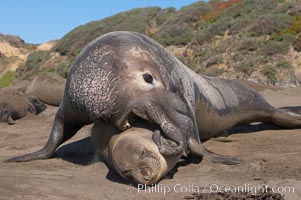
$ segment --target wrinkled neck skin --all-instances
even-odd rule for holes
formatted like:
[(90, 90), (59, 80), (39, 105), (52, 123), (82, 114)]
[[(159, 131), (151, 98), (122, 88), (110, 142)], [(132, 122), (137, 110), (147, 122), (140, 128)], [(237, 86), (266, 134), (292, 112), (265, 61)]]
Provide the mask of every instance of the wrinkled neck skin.
[[(202, 76), (198, 75), (182, 63), (162, 47), (157, 44), (153, 41), (147, 41), (152, 44), (147, 46), (148, 50), (152, 55), (154, 59), (160, 67), (161, 74), (164, 74), (163, 79), (168, 90), (173, 91), (178, 94), (187, 105), (191, 112), (192, 120), (194, 120), (194, 131), (191, 137), (197, 141), (205, 141), (213, 137), (220, 136), (231, 127), (238, 124), (236, 123), (245, 117), (247, 122), (252, 120), (248, 119), (244, 114), (242, 109), (239, 115), (237, 112), (237, 107), (244, 108), (248, 103), (250, 94), (244, 95), (248, 91), (252, 92), (244, 86), (239, 86), (235, 81), (212, 77)], [(227, 118), (223, 116), (228, 115)]]

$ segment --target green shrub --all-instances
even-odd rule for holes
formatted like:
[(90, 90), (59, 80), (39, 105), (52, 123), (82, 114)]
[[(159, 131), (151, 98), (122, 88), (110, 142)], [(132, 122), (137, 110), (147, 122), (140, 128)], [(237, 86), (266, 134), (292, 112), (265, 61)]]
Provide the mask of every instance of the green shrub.
[(213, 35), (222, 35), (220, 36), (224, 35), (224, 33), (229, 27), (232, 20), (232, 18), (230, 17), (226, 17), (222, 18), (219, 18), (213, 23), (208, 27), (208, 32)]
[(270, 56), (276, 54), (287, 54), (287, 53), (289, 49), (290, 43), (288, 42), (281, 42), (277, 41), (269, 40), (259, 51), (260, 54), (266, 56)]
[(292, 68), (292, 63), (287, 61), (281, 61), (275, 66), (278, 68), (284, 69), (288, 69)]
[(211, 40), (213, 36), (207, 29), (203, 30), (200, 30), (195, 33), (193, 38), (192, 40), (192, 44), (196, 44), (201, 45)]
[(277, 81), (277, 76), (276, 78), (277, 71), (273, 66), (269, 65), (260, 71), (263, 75), (267, 77), (268, 82), (271, 84), (275, 84)]
[(245, 15), (247, 16), (242, 16), (235, 18), (237, 19), (232, 20), (229, 28), (229, 34), (234, 34), (238, 33), (242, 31), (252, 22), (255, 17), (256, 16)]
[(58, 74), (63, 77), (66, 78), (68, 74), (68, 72), (71, 66), (71, 63), (69, 62), (61, 62), (63, 63), (59, 63), (57, 67), (56, 66)]
[(210, 67), (210, 66), (219, 64), (223, 63), (223, 57), (219, 56), (212, 56), (212, 58), (211, 56), (207, 62), (206, 67), (206, 68)]
[(283, 42), (287, 42), (291, 43), (293, 41), (294, 37), (292, 34), (286, 33), (274, 33), (270, 36), (270, 40)]
[(12, 71), (10, 71), (6, 72), (1, 78), (0, 76), (0, 88), (6, 87), (12, 84), (13, 81), (16, 73)]
[(295, 38), (293, 42), (293, 46), (294, 50), (297, 50), (295, 51), (301, 52), (301, 33), (299, 34), (295, 37)]
[(176, 12), (175, 8), (167, 8), (162, 10), (157, 14), (157, 15), (155, 19), (158, 26), (160, 26), (164, 23), (169, 20), (173, 17), (175, 17), (175, 12)]
[(250, 57), (246, 57), (239, 65), (238, 63), (237, 69), (242, 72), (246, 74), (247, 75), (251, 75), (251, 74), (254, 70), (256, 64), (256, 60), (253, 58), (249, 56)]
[(210, 9), (208, 5), (208, 4), (205, 3), (200, 1), (187, 6), (186, 6), (182, 8), (178, 11), (177, 17), (174, 19), (172, 23), (182, 21), (187, 23), (191, 23), (196, 22), (200, 20), (201, 16), (204, 16)]
[(220, 69), (216, 68), (217, 69), (209, 70), (207, 71), (206, 75), (211, 76), (220, 76), (224, 73), (224, 69)]
[(241, 40), (238, 48), (239, 51), (255, 51), (259, 46), (258, 41), (257, 43), (257, 39), (253, 38), (245, 38)]
[(28, 55), (26, 62), (20, 66), (17, 70), (17, 77), (20, 78), (25, 79), (30, 77), (34, 74), (38, 73), (40, 70), (43, 63), (49, 58), (50, 54), (50, 52), (48, 51), (36, 51)]
[(271, 34), (274, 32), (278, 32), (283, 30), (286, 29), (291, 26), (293, 22), (292, 18), (285, 14), (270, 13), (259, 17), (248, 27), (248, 31), (253, 33), (257, 36), (269, 34)]
[(73, 30), (64, 36), (57, 44), (54, 49), (62, 55), (66, 55), (70, 57), (71, 61), (79, 53), (82, 48), (94, 39), (106, 33), (113, 31), (133, 31), (145, 34), (150, 22), (161, 10), (159, 7), (151, 7), (147, 8), (140, 8), (131, 10), (126, 12), (122, 12), (113, 16), (97, 21), (93, 21), (87, 24), (78, 27)]
[(184, 45), (188, 44), (191, 40), (193, 35), (193, 33), (191, 29), (187, 24), (183, 24), (182, 26), (177, 25), (179, 24), (175, 24), (172, 26), (166, 27), (161, 30), (160, 32), (155, 38), (158, 42), (164, 45)]

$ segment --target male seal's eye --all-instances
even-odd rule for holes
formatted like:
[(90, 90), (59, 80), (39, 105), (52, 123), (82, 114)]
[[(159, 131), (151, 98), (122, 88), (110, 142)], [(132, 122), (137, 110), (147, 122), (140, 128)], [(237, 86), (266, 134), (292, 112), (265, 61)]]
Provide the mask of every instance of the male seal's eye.
[(143, 74), (143, 79), (146, 81), (144, 82), (151, 83), (153, 82), (153, 78), (150, 74), (146, 73), (147, 74)]

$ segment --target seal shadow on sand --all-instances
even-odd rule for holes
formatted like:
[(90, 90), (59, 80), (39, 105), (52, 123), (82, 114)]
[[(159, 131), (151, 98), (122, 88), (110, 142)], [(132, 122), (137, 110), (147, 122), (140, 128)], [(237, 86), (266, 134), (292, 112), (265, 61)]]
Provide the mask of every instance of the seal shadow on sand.
[(54, 153), (54, 158), (60, 158), (64, 160), (72, 163), (75, 164), (86, 166), (90, 165), (99, 161), (99, 160), (96, 156), (96, 154), (92, 144), (90, 136), (76, 141), (62, 146)]
[(95, 150), (92, 143), (91, 138), (90, 136), (87, 137), (79, 140), (62, 146), (55, 152), (54, 157), (55, 158), (60, 158), (68, 162), (79, 165), (86, 166), (99, 162), (103, 162), (107, 167), (109, 171), (108, 172), (106, 176), (107, 179), (113, 182), (129, 185), (128, 181), (124, 180), (122, 177), (103, 161), (102, 160), (100, 156)]

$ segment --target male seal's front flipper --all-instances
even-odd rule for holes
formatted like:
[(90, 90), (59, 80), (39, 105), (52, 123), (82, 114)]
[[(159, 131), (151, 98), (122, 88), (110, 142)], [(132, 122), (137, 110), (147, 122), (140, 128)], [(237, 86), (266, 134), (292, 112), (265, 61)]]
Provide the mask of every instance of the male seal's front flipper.
[(66, 120), (63, 115), (59, 110), (56, 115), (52, 128), (50, 136), (47, 143), (46, 144), (43, 148), (35, 152), (16, 157), (7, 160), (4, 162), (23, 162), (42, 159), (47, 159), (52, 157), (57, 147), (70, 138), (82, 127), (82, 125), (67, 123)]
[(239, 164), (240, 163), (240, 159), (232, 157), (229, 157), (217, 154), (207, 149), (203, 144), (199, 144), (195, 139), (190, 139), (188, 142), (188, 147), (192, 154), (198, 156), (203, 157), (203, 156), (210, 160), (211, 162), (216, 163), (231, 165)]
[(168, 139), (163, 138), (159, 130), (156, 130), (153, 132), (152, 139), (154, 142), (158, 147), (161, 154), (165, 156), (169, 156), (175, 153), (175, 148), (177, 148), (177, 144), (173, 141)]

